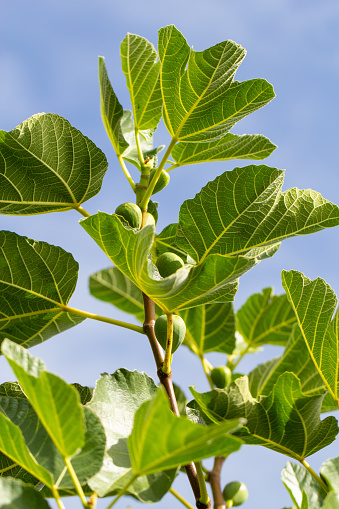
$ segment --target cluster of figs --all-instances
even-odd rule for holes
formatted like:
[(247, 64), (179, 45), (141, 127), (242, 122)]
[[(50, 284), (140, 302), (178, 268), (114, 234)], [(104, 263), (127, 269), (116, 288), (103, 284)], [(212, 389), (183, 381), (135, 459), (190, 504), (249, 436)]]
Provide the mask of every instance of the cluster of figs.
[[(179, 269), (185, 265), (183, 261), (177, 254), (170, 252), (164, 252), (156, 259), (156, 265), (161, 276), (165, 278), (173, 274)], [(116, 208), (115, 213), (121, 217), (132, 228), (140, 229), (142, 222), (142, 212), (138, 205), (134, 203), (123, 203)], [(177, 350), (184, 340), (186, 329), (185, 323), (179, 315), (173, 315), (173, 331), (172, 354)], [(167, 315), (164, 314), (158, 317), (155, 323), (155, 334), (161, 346), (166, 350), (167, 340)], [(153, 215), (147, 212), (145, 225), (155, 225), (156, 219)]]

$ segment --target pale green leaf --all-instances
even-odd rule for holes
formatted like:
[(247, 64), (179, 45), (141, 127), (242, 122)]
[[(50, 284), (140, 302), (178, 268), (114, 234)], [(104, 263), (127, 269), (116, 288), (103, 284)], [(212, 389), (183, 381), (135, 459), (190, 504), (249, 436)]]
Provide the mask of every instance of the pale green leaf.
[(70, 328), (82, 322), (84, 318), (75, 316), (65, 311), (65, 307), (74, 291), (78, 274), (78, 264), (69, 253), (58, 247), (23, 237), (11, 232), (0, 231), (0, 281), (2, 288), (2, 293), (0, 307), (0, 341), (6, 337), (26, 347), (31, 347), (48, 339), (52, 336)]
[[(41, 423), (27, 399), (2, 397), (0, 401), (0, 412), (19, 428), (30, 452), (39, 464), (51, 473), (56, 484), (62, 489), (74, 489), (73, 481), (66, 470), (64, 460)], [(104, 430), (98, 417), (86, 407), (84, 411), (85, 425), (85, 444), (72, 458), (72, 465), (81, 484), (83, 484), (97, 472), (102, 465), (106, 442)], [(28, 473), (24, 470), (20, 470), (15, 462), (10, 463), (9, 458), (1, 457), (0, 463), (3, 470), (2, 475), (15, 477), (33, 484), (37, 483), (26, 477)]]
[(116, 96), (110, 82), (104, 60), (104, 57), (99, 57), (99, 75), (101, 115), (107, 134), (117, 154), (120, 155), (125, 151), (128, 146), (128, 143), (125, 139), (121, 129), (121, 122), (123, 115), (123, 109)]
[(103, 178), (107, 168), (108, 164), (105, 156), (99, 148), (65, 119), (55, 114), (41, 114), (32, 116), (10, 132), (0, 131), (0, 213), (21, 215), (36, 214), (74, 209), (78, 209), (80, 205), (97, 194), (100, 190)]
[(249, 346), (254, 347), (261, 345), (268, 344), (285, 345), (289, 338), (296, 320), (294, 312), (285, 294), (279, 296), (275, 296), (272, 288), (266, 288), (260, 293), (253, 294), (238, 311), (236, 315), (237, 325), (237, 329)]
[(160, 29), (158, 48), (161, 65), (161, 71), (160, 76), (164, 107), (163, 117), (167, 128), (172, 136), (180, 141), (210, 141), (217, 140), (228, 132), (235, 123), (245, 116), (268, 103), (274, 96), (273, 87), (264, 80), (251, 80), (243, 83), (233, 82), (234, 75), (245, 55), (245, 50), (239, 45), (231, 41), (225, 41), (201, 52), (195, 52), (188, 45), (184, 37), (174, 26), (170, 26)]
[(247, 377), (238, 378), (226, 389), (200, 394), (193, 389), (191, 391), (199, 408), (203, 414), (203, 418), (215, 423), (229, 419), (242, 417), (246, 419), (246, 425), (236, 434), (247, 444), (261, 445), (301, 461), (305, 458), (331, 443), (335, 438), (338, 432), (337, 420), (333, 417), (328, 417), (321, 421), (319, 420), (323, 395), (311, 396), (306, 396), (302, 393), (299, 379), (292, 373), (285, 373), (279, 377), (270, 394), (253, 398), (249, 390)]
[(270, 155), (276, 147), (269, 139), (262, 135), (243, 135), (241, 136), (228, 133), (219, 140), (207, 143), (191, 143), (189, 142), (176, 144), (171, 154), (176, 163), (171, 169), (180, 166), (191, 164), (195, 164), (203, 162), (224, 161), (234, 159), (252, 159), (257, 160), (264, 159)]
[(339, 509), (339, 497), (337, 493), (331, 492), (326, 496), (322, 509)]
[[(138, 151), (136, 143), (136, 135), (134, 122), (132, 118), (132, 112), (128, 110), (124, 110), (121, 122), (121, 130), (125, 139), (129, 144), (128, 148), (124, 150), (122, 155), (123, 159), (137, 167), (141, 171)], [(153, 160), (154, 166), (156, 166), (157, 160), (157, 154), (164, 148), (164, 144), (153, 149), (153, 141), (152, 136), (155, 129), (148, 129), (139, 132), (139, 141), (141, 150), (145, 159), (148, 157)]]
[(49, 509), (50, 506), (40, 493), (30, 486), (25, 485), (19, 480), (7, 478), (0, 478), (0, 509)]
[(128, 441), (128, 446), (133, 470), (136, 475), (146, 474), (187, 464), (193, 461), (198, 461), (213, 456), (226, 455), (239, 449), (243, 442), (230, 434), (238, 429), (244, 421), (240, 419), (233, 419), (218, 425), (206, 426), (195, 424), (185, 417), (176, 417), (170, 409), (168, 399), (162, 386), (153, 399), (142, 404), (135, 416), (133, 429)]
[(311, 190), (300, 190), (293, 188), (281, 193), (284, 171), (262, 165), (257, 166), (252, 165), (242, 168), (236, 168), (232, 171), (227, 171), (208, 184), (192, 199), (186, 200), (180, 208), (179, 223), (176, 241), (176, 245), (191, 256), (196, 262), (201, 261), (212, 252), (230, 256), (244, 254), (255, 248), (266, 248), (292, 236), (312, 233), (339, 224), (339, 208), (323, 198), (319, 193)]
[(155, 128), (160, 120), (162, 112), (162, 99), (161, 95), (159, 74), (160, 70), (160, 61), (156, 62), (157, 58), (157, 53), (153, 45), (143, 37), (128, 33), (121, 44), (120, 50), (122, 65), (122, 69), (125, 75), (133, 109), (134, 121), (137, 131)]
[(321, 477), (323, 478), (328, 486), (338, 494), (339, 494), (339, 457), (335, 457), (337, 458), (328, 459), (321, 465), (320, 472)]
[(125, 226), (120, 220), (119, 216), (99, 212), (99, 213), (79, 222), (111, 260), (138, 288), (151, 297), (158, 306), (166, 312), (177, 311), (212, 302), (227, 302), (233, 300), (237, 287), (237, 278), (257, 263), (256, 258), (238, 257), (224, 257), (217, 254), (207, 257), (201, 265), (195, 265), (187, 264), (170, 277), (162, 278), (150, 258), (154, 237), (154, 227), (149, 225), (138, 231)]
[[(125, 369), (119, 369), (113, 375), (103, 374), (96, 384), (92, 401), (88, 405), (100, 418), (105, 429), (107, 440), (105, 458), (102, 468), (89, 482), (90, 487), (102, 497), (110, 493), (117, 493), (133, 475), (127, 444), (127, 439), (132, 430), (135, 413), (141, 404), (151, 398), (156, 393), (157, 388), (153, 380), (144, 373), (132, 372)], [(129, 486), (128, 493), (145, 502), (149, 503), (159, 501), (170, 487), (176, 471), (162, 472), (148, 476), (141, 476)]]
[(339, 402), (339, 383), (338, 379), (339, 367), (339, 355), (337, 346), (339, 338), (339, 322), (338, 311), (334, 314), (337, 304), (337, 298), (333, 290), (323, 279), (319, 278), (312, 281), (301, 273), (296, 271), (282, 271), (282, 283), (296, 315), (300, 329), (302, 333), (314, 363), (324, 381), (327, 388), (338, 406)]
[(2, 342), (2, 352), (10, 364), (23, 390), (47, 432), (63, 457), (68, 458), (74, 455), (84, 445), (85, 435), (83, 409), (76, 389), (55, 375), (46, 371), (44, 363), (39, 359), (33, 356), (25, 349), (6, 339)]
[(293, 501), (297, 509), (301, 509), (303, 493), (306, 493), (310, 509), (321, 509), (324, 500), (326, 496), (326, 492), (304, 467), (300, 465), (288, 462), (282, 471), (281, 478)]
[(231, 354), (235, 346), (235, 317), (232, 303), (215, 303), (196, 307), (179, 313), (185, 322), (186, 326), (186, 334), (184, 344), (190, 348), (196, 354), (201, 356), (209, 352), (218, 352)]

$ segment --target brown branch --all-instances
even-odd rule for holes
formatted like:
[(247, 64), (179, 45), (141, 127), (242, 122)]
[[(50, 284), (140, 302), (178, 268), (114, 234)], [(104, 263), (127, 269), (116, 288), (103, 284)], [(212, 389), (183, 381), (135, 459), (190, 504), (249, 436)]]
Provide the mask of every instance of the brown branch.
[[(158, 376), (161, 383), (164, 387), (168, 396), (173, 413), (178, 416), (180, 415), (174, 391), (171, 372), (168, 374), (163, 373), (162, 368), (164, 358), (161, 346), (158, 342), (154, 332), (155, 314), (155, 306), (153, 301), (148, 296), (143, 293), (143, 297), (145, 314), (145, 320), (143, 326), (144, 331), (148, 338), (153, 354), (156, 363)], [(193, 462), (184, 467), (193, 491), (194, 497), (195, 495), (196, 504), (198, 504), (201, 494), (195, 465)]]
[(226, 504), (224, 500), (221, 488), (221, 472), (222, 468), (225, 458), (223, 457), (216, 457), (214, 463), (213, 470), (209, 474), (208, 479), (210, 483), (213, 496), (214, 504), (214, 509), (226, 509)]

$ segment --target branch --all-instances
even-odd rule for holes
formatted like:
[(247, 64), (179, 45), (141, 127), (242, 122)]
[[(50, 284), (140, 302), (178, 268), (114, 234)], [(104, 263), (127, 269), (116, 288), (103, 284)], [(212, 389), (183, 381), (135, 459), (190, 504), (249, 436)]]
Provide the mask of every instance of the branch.
[[(162, 371), (164, 359), (162, 349), (158, 342), (154, 332), (155, 314), (155, 307), (154, 303), (147, 295), (143, 293), (145, 316), (145, 320), (143, 325), (143, 329), (149, 340), (150, 344), (156, 364), (158, 377), (161, 383), (164, 387), (168, 396), (173, 413), (179, 417), (180, 415), (174, 391), (171, 372), (167, 374)], [(192, 462), (184, 467), (197, 503), (198, 505), (201, 494), (200, 491), (199, 483), (195, 466), (193, 462)]]
[(225, 458), (223, 457), (216, 457), (214, 463), (213, 469), (209, 474), (208, 479), (210, 483), (212, 491), (214, 503), (214, 509), (226, 509), (226, 506), (221, 489), (221, 472), (222, 468)]

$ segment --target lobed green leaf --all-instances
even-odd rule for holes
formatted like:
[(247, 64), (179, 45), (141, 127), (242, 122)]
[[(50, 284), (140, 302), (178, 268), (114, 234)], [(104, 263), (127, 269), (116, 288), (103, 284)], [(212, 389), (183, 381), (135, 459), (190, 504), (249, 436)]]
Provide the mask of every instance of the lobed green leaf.
[(0, 131), (0, 213), (17, 215), (38, 214), (50, 212), (78, 209), (80, 205), (94, 196), (100, 191), (103, 178), (108, 166), (106, 158), (102, 151), (91, 141), (65, 119), (55, 114), (41, 114), (32, 116), (10, 132)]
[(179, 223), (176, 240), (176, 246), (190, 255), (195, 261), (200, 262), (213, 253), (231, 256), (243, 254), (250, 256), (251, 250), (256, 249), (266, 250), (287, 238), (297, 235), (309, 234), (339, 224), (339, 208), (323, 198), (320, 194), (310, 190), (300, 190), (293, 188), (281, 193), (284, 171), (262, 165), (257, 166), (252, 165), (226, 172), (207, 184), (193, 199), (186, 200), (180, 208)]
[(11, 232), (0, 231), (0, 286), (1, 295), (0, 312), (0, 342), (6, 337), (26, 347), (31, 347), (48, 339), (53, 336), (80, 323), (85, 319), (72, 315), (64, 310), (74, 290), (77, 281), (78, 269), (78, 264), (69, 253), (58, 247), (23, 237)]
[(7, 478), (0, 478), (0, 509), (50, 509), (49, 505), (42, 495), (32, 487), (26, 485), (19, 480)]
[(302, 509), (302, 502), (306, 495), (310, 509), (321, 509), (327, 493), (303, 466), (288, 462), (282, 472), (281, 477), (282, 481), (289, 493), (297, 509)]
[(296, 315), (299, 326), (312, 359), (329, 392), (333, 398), (337, 406), (339, 405), (339, 384), (338, 380), (339, 366), (338, 340), (339, 336), (339, 329), (338, 310), (335, 312), (337, 304), (337, 298), (333, 290), (323, 279), (319, 278), (312, 281), (299, 272), (291, 270), (282, 272), (282, 283)]
[(266, 396), (253, 397), (250, 392), (247, 377), (238, 378), (226, 389), (200, 394), (193, 389), (191, 391), (199, 408), (208, 421), (216, 423), (232, 418), (241, 417), (247, 419), (246, 425), (236, 434), (247, 444), (261, 445), (301, 461), (308, 456), (313, 454), (333, 441), (338, 433), (338, 426), (335, 417), (328, 417), (322, 421), (319, 420), (323, 395), (305, 396), (301, 390), (300, 382), (294, 373), (284, 373), (278, 379), (271, 392)]

